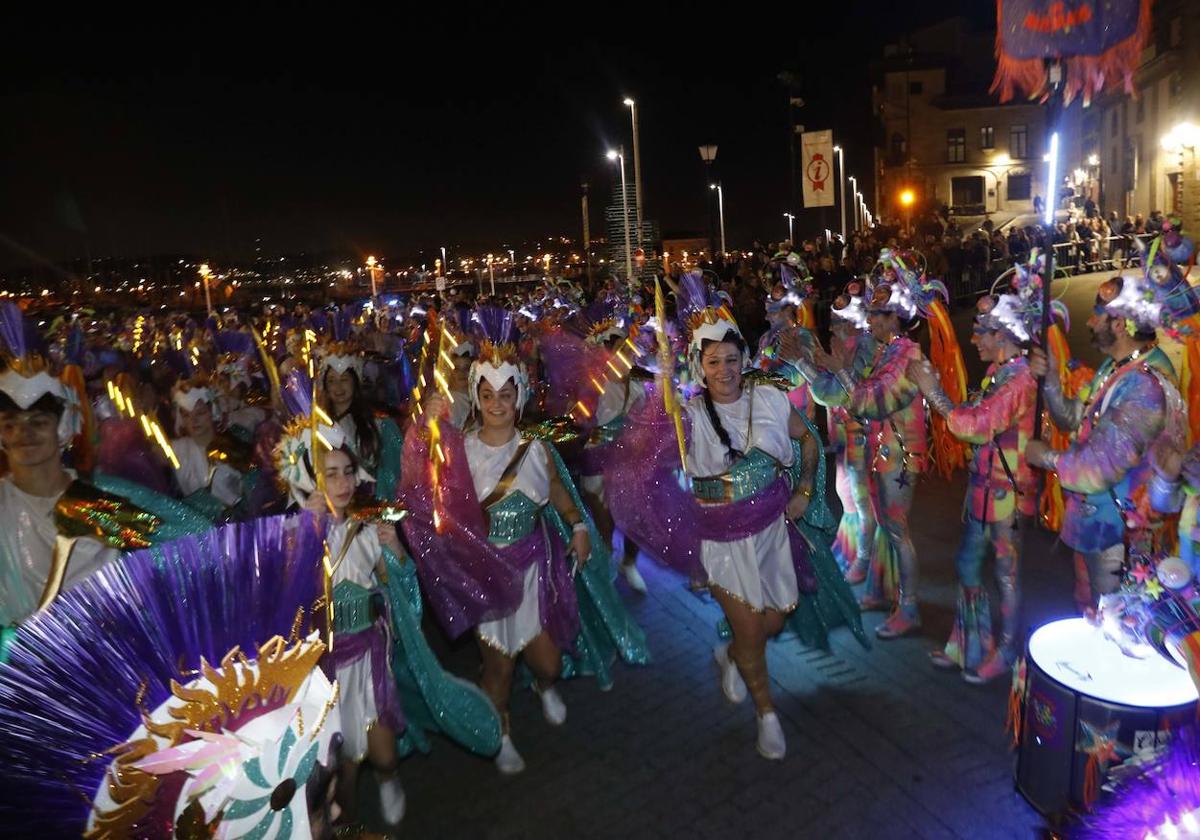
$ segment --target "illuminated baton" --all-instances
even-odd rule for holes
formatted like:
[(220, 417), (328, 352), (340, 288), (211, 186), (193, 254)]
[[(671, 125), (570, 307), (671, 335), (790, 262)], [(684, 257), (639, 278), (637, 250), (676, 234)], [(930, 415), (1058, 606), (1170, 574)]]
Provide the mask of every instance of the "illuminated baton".
[(655, 304), (658, 333), (658, 351), (660, 374), (660, 386), (663, 392), (664, 408), (674, 423), (682, 469), (687, 470), (686, 445), (680, 409), (675, 398), (673, 378), (673, 357), (665, 327), (665, 302), (660, 280), (655, 277)]

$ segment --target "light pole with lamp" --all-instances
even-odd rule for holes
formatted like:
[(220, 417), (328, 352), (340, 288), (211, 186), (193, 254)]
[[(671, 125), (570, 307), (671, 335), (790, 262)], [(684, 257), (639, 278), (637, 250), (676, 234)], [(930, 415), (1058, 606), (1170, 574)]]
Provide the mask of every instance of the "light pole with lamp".
[(620, 169), (624, 230), (624, 236), (626, 273), (626, 284), (633, 284), (633, 276), (628, 200), (625, 171), (625, 159), (623, 145), (616, 150), (608, 151), (607, 156), (610, 161), (618, 161)]
[(368, 270), (371, 282), (372, 296), (373, 301), (378, 295), (376, 271), (380, 269), (375, 256), (369, 256), (366, 262), (366, 266)]
[(494, 297), (496, 293), (495, 284), (493, 262), (493, 254), (489, 253), (487, 256), (487, 263), (489, 275), (491, 294)]
[(793, 244), (793, 223), (795, 216), (791, 212), (786, 212), (782, 214), (787, 219), (788, 227), (788, 240), (789, 244)]
[(839, 173), (840, 197), (841, 227), (841, 233), (843, 244), (847, 239), (846, 194), (846, 180), (844, 162), (844, 149), (839, 145), (833, 145), (833, 151), (837, 154)]
[(723, 211), (723, 191), (721, 183), (717, 182), (709, 185), (711, 190), (716, 190), (718, 197), (721, 252), (722, 264), (725, 259), (726, 250), (725, 227)]
[(905, 211), (905, 228), (906, 236), (911, 237), (912, 233), (911, 224), (911, 208), (915, 198), (913, 191), (910, 189), (904, 189), (899, 196), (899, 201)]
[(858, 213), (858, 195), (857, 180), (855, 176), (848, 176), (847, 180), (851, 183), (851, 200), (853, 209), (852, 224), (852, 231), (857, 231), (860, 227), (860, 221)]
[[(711, 166), (717, 156), (718, 146), (714, 144), (707, 144), (699, 147), (699, 153), (701, 158), (705, 165), (705, 183), (711, 183)], [(715, 249), (711, 209), (711, 200), (706, 203), (709, 232), (709, 252), (711, 257)]]
[(626, 97), (623, 101), (624, 105), (630, 108), (632, 127), (636, 213), (637, 227), (637, 247), (642, 248), (643, 201), (642, 190), (642, 181), (640, 161), (640, 147), (636, 103), (632, 98)]
[(213, 313), (210, 295), (209, 280), (212, 273), (209, 265), (205, 263), (200, 265), (198, 270), (203, 282), (207, 313), (210, 318)]

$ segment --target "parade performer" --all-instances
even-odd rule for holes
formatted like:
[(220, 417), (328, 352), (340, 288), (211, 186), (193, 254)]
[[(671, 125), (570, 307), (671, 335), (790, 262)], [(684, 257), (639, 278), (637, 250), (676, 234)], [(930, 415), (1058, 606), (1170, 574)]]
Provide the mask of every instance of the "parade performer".
[(428, 398), (421, 421), (406, 438), (402, 500), (411, 513), (402, 523), (428, 598), (444, 629), (454, 638), (474, 627), (483, 660), (482, 687), (504, 718), (504, 735), (496, 763), (502, 774), (519, 773), (525, 765), (511, 738), (507, 713), (515, 667), (519, 656), (533, 673), (544, 716), (552, 726), (565, 723), (566, 706), (554, 683), (571, 673), (594, 674), (603, 686), (611, 684), (610, 664), (617, 653), (631, 664), (648, 661), (644, 637), (621, 603), (612, 584), (608, 554), (556, 450), (542, 441), (522, 439), (515, 426), (529, 396), (526, 369), (517, 357), (512, 313), (492, 307), (478, 309), (479, 355), (470, 372), (471, 396), (481, 426), (463, 436), (446, 423), (448, 404), (442, 393)]
[[(826, 407), (828, 440), (837, 457), (835, 487), (843, 510), (833, 548), (834, 555), (845, 574), (848, 583), (857, 584), (866, 581), (877, 539), (882, 538), (886, 544), (886, 534), (878, 534), (870, 496), (866, 454), (866, 430), (841, 402), (842, 384), (834, 373), (810, 366), (808, 373), (812, 380), (809, 384), (815, 403)], [(831, 309), (831, 349), (835, 358), (849, 359), (845, 368), (854, 382), (860, 381), (875, 355), (877, 344), (868, 331), (863, 283), (854, 280), (833, 303)], [(786, 332), (781, 336), (780, 353), (787, 359), (801, 359), (813, 346), (812, 340)]]
[(1063, 397), (1057, 362), (1050, 365), (1044, 350), (1031, 351), (1031, 372), (1046, 377), (1043, 392), (1055, 423), (1062, 430), (1077, 430), (1075, 443), (1065, 451), (1054, 451), (1041, 441), (1031, 441), (1025, 450), (1028, 464), (1055, 472), (1066, 496), (1061, 540), (1083, 557), (1077, 565), (1076, 603), (1083, 612), (1095, 607), (1098, 597), (1116, 588), (1127, 545), (1143, 552), (1157, 549), (1162, 535), (1162, 518), (1151, 507), (1146, 490), (1152, 473), (1151, 448), (1163, 435), (1172, 448), (1182, 449), (1186, 433), (1186, 409), (1176, 384), (1174, 367), (1157, 342), (1157, 328), (1173, 325), (1197, 312), (1196, 296), (1178, 271), (1171, 271), (1159, 238), (1144, 257), (1146, 267), (1141, 273), (1116, 276), (1100, 285), (1088, 325), (1094, 346), (1106, 356), (1089, 387), (1076, 400)]
[[(956, 559), (959, 586), (954, 627), (944, 649), (930, 654), (934, 667), (962, 670), (965, 681), (980, 685), (1009, 674), (1019, 651), (1019, 573), (1021, 517), (1034, 516), (1036, 488), (1023, 454), (1034, 429), (1036, 386), (1024, 354), (1040, 327), (1042, 291), (1039, 276), (1024, 269), (1016, 275), (1013, 292), (979, 298), (972, 339), (982, 360), (989, 364), (980, 392), (958, 406), (944, 393), (930, 365), (924, 360), (909, 364), (908, 377), (917, 383), (932, 409), (944, 418), (951, 433), (974, 447), (964, 507), (965, 528)], [(988, 553), (994, 553), (996, 580), (1001, 599), (1002, 628), (998, 644), (994, 641), (990, 605), (983, 579), (983, 569)], [(1058, 312), (1066, 320), (1066, 309), (1060, 302)]]
[(786, 334), (809, 352), (816, 341), (811, 331), (815, 326), (809, 299), (813, 291), (811, 283), (807, 278), (801, 279), (790, 265), (785, 262), (779, 265), (780, 278), (771, 288), (765, 303), (769, 330), (761, 337), (753, 363), (754, 368), (782, 377), (791, 383), (792, 389), (788, 395), (791, 402), (811, 420), (816, 415), (808, 383), (794, 366), (781, 356), (781, 339)]
[(125, 837), (308, 838), (324, 820), (321, 806), (310, 824), (309, 793), (320, 803), (321, 764), (331, 764), (333, 739), (339, 728), (338, 691), (316, 666), (325, 646), (315, 633), (319, 620), (308, 611), (320, 592), (321, 541), (314, 527), (291, 528), (279, 517), (231, 525), (130, 554), (98, 571), (19, 627), (8, 663), (0, 668), (0, 755), (7, 772), (0, 813), (6, 835), (16, 837)]
[[(910, 257), (885, 250), (879, 259), (885, 274), (876, 282), (867, 305), (867, 321), (877, 348), (861, 379), (856, 380), (850, 370), (850, 357), (831, 357), (817, 346), (811, 362), (799, 358), (797, 367), (811, 382), (818, 378), (820, 368), (836, 373), (843, 391), (825, 397), (830, 404), (844, 406), (866, 431), (870, 498), (876, 522), (886, 533), (889, 551), (875, 551), (863, 605), (866, 610), (884, 605), (881, 585), (888, 560), (894, 556), (897, 568), (895, 605), (889, 617), (876, 628), (876, 636), (887, 641), (918, 632), (921, 624), (917, 598), (919, 567), (908, 524), (915, 485), (929, 458), (925, 413), (918, 387), (907, 375), (908, 364), (923, 357), (919, 345), (904, 334), (921, 316), (929, 319), (936, 367), (948, 374), (942, 380), (961, 381), (964, 366), (942, 302), (949, 297), (941, 281), (927, 280)], [(944, 468), (952, 466), (961, 453), (956, 445), (934, 440)]]
[(171, 447), (179, 463), (175, 473), (177, 484), (185, 502), (213, 520), (223, 519), (242, 500), (246, 487), (244, 470), (248, 472), (252, 449), (248, 442), (219, 430), (218, 423), (223, 419), (218, 404), (218, 397), (206, 375), (202, 374), (177, 382), (172, 391), (172, 402), (175, 408), (176, 437), (171, 440)]
[[(700, 273), (684, 275), (679, 293), (680, 315), (688, 322), (688, 365), (703, 391), (688, 402), (677, 426), (666, 409), (661, 393), (632, 415), (607, 478), (622, 489), (610, 498), (617, 525), (655, 559), (689, 576), (695, 586), (707, 586), (724, 613), (733, 640), (715, 648), (722, 691), (735, 704), (752, 695), (757, 714), (757, 748), (762, 757), (778, 760), (786, 754), (786, 738), (770, 697), (765, 641), (779, 634), (787, 621), (806, 643), (824, 646), (830, 626), (847, 622), (861, 636), (859, 613), (828, 549), (833, 529), (832, 517), (823, 504), (823, 460), (817, 432), (804, 415), (794, 409), (779, 386), (742, 374), (749, 361), (747, 346), (728, 308), (707, 288)], [(683, 489), (678, 474), (682, 445), (690, 491)], [(664, 368), (661, 387), (674, 389), (671, 370)]]
[[(365, 392), (363, 380), (364, 359), (358, 348), (346, 340), (334, 340), (320, 347), (318, 372), (322, 405), (342, 430), (367, 471), (375, 477), (375, 497), (386, 500), (394, 499), (398, 481), (403, 437), (395, 421), (374, 411)], [(333, 316), (334, 325), (344, 321), (343, 315), (339, 313)]]
[(63, 466), (64, 453), (79, 429), (78, 395), (49, 370), (36, 345), (36, 334), (26, 325), (16, 304), (0, 305), (0, 332), (8, 368), (0, 374), (0, 441), (10, 472), (0, 479), (0, 624), (8, 638), (10, 627), (52, 602), (61, 591), (68, 589), (116, 558), (120, 550), (138, 548), (209, 528), (210, 522), (176, 501), (161, 496), (129, 481), (97, 474), (88, 479)]
[[(290, 416), (276, 451), (277, 468), (293, 502), (324, 524), (326, 560), (332, 571), (327, 592), (333, 600), (333, 647), (329, 656), (340, 688), (344, 742), (338, 784), (341, 806), (352, 817), (359, 763), (368, 760), (377, 778), (384, 817), (391, 825), (400, 822), (406, 801), (396, 774), (399, 758), (414, 750), (429, 751), (428, 732), (440, 731), (477, 753), (490, 756), (499, 749), (500, 723), (492, 704), (473, 686), (444, 673), (421, 632), (421, 599), (413, 565), (407, 561), (395, 527), (401, 511), (388, 506), (356, 504), (358, 487), (372, 482), (340, 426), (317, 425), (322, 452), (314, 452), (310, 381), (301, 371), (292, 371), (282, 394)], [(317, 482), (318, 468), (325, 478)]]

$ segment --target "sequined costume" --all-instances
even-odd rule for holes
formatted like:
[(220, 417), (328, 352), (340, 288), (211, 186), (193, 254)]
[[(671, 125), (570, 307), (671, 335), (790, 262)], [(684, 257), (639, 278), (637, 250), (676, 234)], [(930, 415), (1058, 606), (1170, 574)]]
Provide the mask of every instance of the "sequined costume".
[[(1021, 356), (989, 365), (981, 391), (962, 405), (954, 406), (942, 395), (929, 401), (944, 417), (951, 433), (974, 447), (964, 505), (964, 532), (955, 561), (959, 584), (954, 627), (943, 654), (961, 668), (976, 670), (997, 651), (1010, 666), (1018, 653), (1019, 567), (1019, 541), (1018, 516), (1033, 516), (1036, 491), (1032, 474), (1023, 456), (1025, 445), (1033, 433), (1036, 384), (1025, 358)], [(998, 646), (993, 636), (990, 606), (982, 571), (989, 551), (994, 552), (996, 580), (1001, 599), (1002, 628)]]
[(1182, 402), (1174, 383), (1174, 366), (1158, 346), (1121, 360), (1105, 359), (1081, 399), (1067, 400), (1054, 379), (1048, 379), (1045, 391), (1049, 410), (1059, 428), (1077, 430), (1075, 442), (1067, 451), (1048, 455), (1046, 464), (1056, 472), (1066, 498), (1061, 540), (1084, 558), (1087, 581), (1077, 571), (1076, 602), (1087, 603), (1116, 587), (1126, 544), (1154, 545), (1161, 522), (1150, 507), (1146, 487), (1151, 473), (1150, 446), (1169, 426), (1170, 411), (1182, 413)]
[[(846, 369), (837, 373), (841, 391), (832, 390), (824, 396), (827, 405), (843, 408), (862, 428), (866, 439), (864, 452), (871, 509), (878, 527), (882, 528), (897, 562), (896, 606), (910, 620), (918, 620), (917, 603), (918, 566), (908, 522), (916, 480), (924, 469), (928, 448), (925, 413), (918, 386), (907, 377), (907, 365), (922, 358), (920, 346), (905, 336), (895, 336), (889, 343), (876, 345), (874, 354), (858, 380)], [(867, 576), (867, 599), (887, 598), (886, 588), (889, 576), (887, 552), (876, 552)], [(801, 359), (801, 370), (811, 382), (819, 378), (818, 368)]]

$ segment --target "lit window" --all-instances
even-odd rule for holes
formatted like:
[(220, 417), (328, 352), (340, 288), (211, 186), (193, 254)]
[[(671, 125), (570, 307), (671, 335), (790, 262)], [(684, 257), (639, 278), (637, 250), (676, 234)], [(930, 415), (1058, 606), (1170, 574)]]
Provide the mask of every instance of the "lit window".
[(985, 126), (981, 128), (981, 148), (987, 150), (993, 149), (995, 145), (995, 132), (993, 126)]

